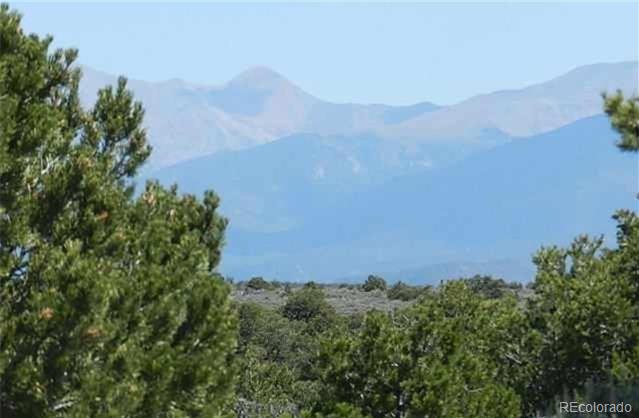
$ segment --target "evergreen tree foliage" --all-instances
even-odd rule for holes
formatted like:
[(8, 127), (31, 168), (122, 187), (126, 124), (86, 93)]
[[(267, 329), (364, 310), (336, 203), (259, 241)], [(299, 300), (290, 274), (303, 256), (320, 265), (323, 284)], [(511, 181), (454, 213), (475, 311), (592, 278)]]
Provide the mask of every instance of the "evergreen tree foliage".
[(396, 300), (409, 301), (417, 299), (421, 295), (429, 291), (431, 287), (423, 287), (411, 286), (399, 281), (389, 288), (387, 292), (387, 297), (392, 300)]
[(78, 90), (81, 74), (74, 64), (77, 54), (75, 50), (50, 50), (52, 39), (23, 33), (19, 15), (4, 4), (0, 8), (0, 300), (0, 416), (5, 417), (176, 417), (217, 416), (232, 390), (235, 323), (228, 300), (228, 288), (216, 273), (226, 222), (217, 215), (218, 198), (210, 192), (202, 200), (178, 194), (176, 187), (168, 191), (152, 181), (139, 197), (134, 197), (132, 179), (150, 152), (142, 126), (143, 110), (127, 89), (123, 77), (116, 86), (100, 89), (95, 105), (85, 112), (79, 104)]
[(320, 413), (313, 413), (306, 411), (302, 413), (301, 417), (304, 418), (368, 418), (366, 415), (362, 414), (361, 410), (349, 404), (345, 403), (339, 403), (329, 412), (324, 414)]
[(605, 94), (603, 95), (604, 101), (604, 109), (609, 117), (612, 127), (622, 136), (617, 144), (619, 149), (626, 152), (635, 152), (639, 151), (639, 97), (625, 98), (619, 90), (616, 94), (610, 96)]
[(472, 277), (460, 279), (463, 281), (474, 291), (487, 298), (498, 298), (504, 295), (504, 294), (508, 289), (513, 290), (521, 289), (522, 285), (514, 283), (506, 283), (503, 279), (495, 278), (485, 275), (476, 275)]
[(361, 329), (353, 336), (347, 334), (331, 335), (323, 341), (320, 363), (323, 370), (322, 377), (326, 390), (323, 398), (325, 403), (320, 407), (325, 411), (332, 411), (338, 403), (347, 403), (360, 408), (371, 417), (393, 416), (397, 409), (403, 409), (405, 394), (401, 386), (410, 363), (406, 353), (406, 339), (401, 329), (395, 326), (391, 317), (379, 312), (372, 312), (367, 315)]
[[(335, 407), (334, 402), (351, 403), (373, 418), (437, 416), (457, 417), (474, 416), (490, 417), (513, 416), (520, 410), (519, 397), (506, 383), (510, 383), (505, 376), (507, 367), (499, 364), (509, 362), (505, 350), (512, 350), (521, 333), (515, 331), (517, 324), (509, 316), (514, 316), (522, 322), (522, 317), (515, 314), (516, 304), (504, 300), (503, 315), (491, 320), (500, 310), (495, 307), (495, 302), (484, 300), (462, 283), (455, 282), (446, 285), (437, 293), (428, 295), (411, 310), (393, 315), (376, 312), (368, 314), (362, 327), (355, 336), (334, 336), (325, 340), (321, 358), (321, 363), (324, 371), (322, 376), (329, 394), (322, 398), (331, 400), (321, 407), (328, 411)], [(498, 335), (509, 339), (500, 341), (489, 339)], [(504, 344), (513, 339), (513, 345)]]
[(486, 300), (474, 292), (464, 282), (452, 282), (443, 286), (440, 292), (425, 299), (415, 307), (415, 319), (409, 331), (411, 357), (415, 358), (415, 371), (411, 376), (408, 386), (412, 392), (413, 416), (441, 416), (454, 417), (477, 416), (487, 417), (516, 416), (520, 409), (520, 398), (516, 390), (518, 383), (516, 377), (524, 370), (517, 370), (526, 340), (522, 336), (526, 322), (514, 299), (508, 298), (496, 301)]
[(636, 347), (637, 341), (631, 326), (637, 309), (636, 304), (632, 299), (633, 289), (627, 277), (616, 274), (617, 266), (605, 252), (601, 250), (602, 240), (583, 236), (576, 239), (569, 249), (544, 248), (538, 252), (534, 259), (538, 267), (534, 298), (530, 301), (528, 310), (534, 330), (540, 335), (541, 343), (539, 351), (532, 354), (530, 360), (535, 370), (534, 381), (539, 382), (537, 394), (539, 400), (550, 400), (554, 395), (579, 391), (590, 380), (600, 384), (608, 383), (615, 354), (622, 352), (626, 353)]
[(270, 290), (274, 288), (275, 288), (275, 286), (267, 281), (262, 277), (257, 276), (259, 277), (253, 277), (247, 282), (246, 286), (248, 289), (257, 290)]
[(362, 289), (366, 292), (377, 290), (386, 291), (387, 287), (386, 281), (382, 277), (374, 275), (369, 275), (362, 287)]
[(335, 310), (326, 300), (325, 292), (320, 288), (313, 286), (305, 286), (289, 295), (285, 304), (282, 308), (282, 314), (288, 319), (292, 321), (304, 321), (308, 326), (307, 328), (309, 332), (314, 333), (321, 332), (327, 330), (335, 320)]

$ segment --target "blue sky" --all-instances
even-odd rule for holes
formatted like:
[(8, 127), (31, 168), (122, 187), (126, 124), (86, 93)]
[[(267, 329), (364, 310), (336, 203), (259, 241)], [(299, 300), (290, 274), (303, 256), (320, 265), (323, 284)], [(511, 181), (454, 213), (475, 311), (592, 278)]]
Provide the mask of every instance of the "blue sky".
[(80, 48), (80, 62), (106, 72), (154, 81), (178, 78), (205, 84), (221, 84), (247, 68), (256, 65), (268, 66), (281, 73), (307, 91), (323, 99), (338, 102), (405, 104), (426, 100), (441, 104), (451, 104), (473, 95), (508, 88), (517, 88), (554, 77), (581, 65), (602, 62), (637, 60), (639, 45), (639, 6), (635, 3), (498, 3), (312, 4), (92, 3), (34, 3), (13, 2), (14, 6), (23, 12), (26, 30), (54, 34), (57, 46)]

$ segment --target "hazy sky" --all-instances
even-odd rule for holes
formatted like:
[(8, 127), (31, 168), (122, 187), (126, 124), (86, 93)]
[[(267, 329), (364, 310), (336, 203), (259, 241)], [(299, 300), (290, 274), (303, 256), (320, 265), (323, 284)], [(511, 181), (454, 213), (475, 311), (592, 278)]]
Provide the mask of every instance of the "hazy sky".
[(24, 25), (28, 31), (54, 34), (57, 45), (79, 47), (81, 63), (106, 72), (152, 81), (179, 78), (204, 84), (221, 84), (247, 68), (256, 65), (268, 66), (281, 73), (307, 91), (323, 99), (339, 102), (406, 104), (427, 100), (442, 104), (449, 104), (476, 94), (507, 88), (516, 88), (551, 78), (581, 65), (602, 62), (637, 60), (639, 45), (639, 6), (635, 3), (558, 3), (509, 4), (505, 3), (439, 4), (223, 4), (111, 3), (92, 4), (62, 3), (30, 4), (12, 2), (24, 15)]

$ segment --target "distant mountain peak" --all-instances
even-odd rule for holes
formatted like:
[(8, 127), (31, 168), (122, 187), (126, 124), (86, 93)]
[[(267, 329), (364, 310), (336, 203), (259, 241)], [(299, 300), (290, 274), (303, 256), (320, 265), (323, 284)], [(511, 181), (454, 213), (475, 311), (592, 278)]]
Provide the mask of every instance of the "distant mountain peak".
[(285, 84), (291, 84), (286, 78), (277, 72), (265, 66), (253, 66), (242, 72), (231, 80), (228, 84), (235, 85), (241, 85), (258, 88), (272, 88), (278, 85)]
[[(619, 89), (629, 94), (637, 92), (637, 61), (586, 66), (547, 81), (522, 88), (477, 96), (453, 105), (442, 107), (425, 102), (404, 106), (392, 106), (380, 104), (333, 103), (314, 96), (273, 69), (263, 66), (251, 67), (223, 83), (215, 85), (199, 84), (178, 80), (148, 81), (129, 78), (129, 88), (135, 92), (136, 99), (142, 100), (147, 111), (145, 121), (154, 150), (149, 165), (160, 167), (211, 153), (248, 148), (301, 132), (322, 135), (355, 135), (369, 132), (383, 138), (421, 145), (427, 143), (444, 147), (446, 151), (437, 150), (433, 162), (453, 157), (453, 148), (463, 154), (468, 146), (490, 146), (504, 142), (505, 137), (524, 137), (552, 130), (589, 116), (601, 114), (601, 92)], [(82, 106), (94, 105), (98, 89), (117, 83), (116, 76), (82, 66), (84, 77), (80, 86)], [(415, 155), (415, 161), (429, 160), (431, 156)]]

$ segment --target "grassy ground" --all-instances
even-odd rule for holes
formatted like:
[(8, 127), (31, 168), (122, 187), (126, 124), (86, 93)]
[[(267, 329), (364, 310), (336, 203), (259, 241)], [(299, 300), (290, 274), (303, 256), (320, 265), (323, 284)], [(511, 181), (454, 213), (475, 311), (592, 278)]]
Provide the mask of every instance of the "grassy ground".
[[(415, 302), (415, 300), (408, 301), (389, 299), (387, 292), (379, 290), (364, 291), (361, 285), (347, 284), (323, 284), (319, 286), (324, 290), (327, 300), (335, 309), (338, 314), (349, 315), (364, 313), (371, 310), (392, 311), (398, 308), (406, 307)], [(272, 282), (262, 282), (266, 288), (252, 288), (245, 283), (234, 284), (231, 295), (232, 299), (240, 303), (251, 302), (273, 310), (280, 308), (285, 304), (288, 294), (295, 292), (302, 288), (303, 284), (287, 284)], [(533, 294), (533, 290), (523, 286), (514, 287), (502, 282), (488, 287), (485, 283), (478, 287), (478, 291), (484, 291), (488, 294), (493, 294), (497, 290), (500, 294), (515, 293), (522, 303)], [(429, 289), (437, 293), (437, 287)], [(412, 289), (423, 290), (421, 286)]]
[[(338, 314), (348, 315), (366, 312), (372, 310), (389, 311), (410, 305), (413, 302), (408, 302), (388, 299), (386, 293), (378, 290), (366, 292), (356, 288), (341, 287), (335, 286), (326, 286), (324, 289), (327, 300), (335, 309)], [(231, 295), (232, 299), (241, 303), (250, 302), (272, 309), (277, 309), (286, 303), (287, 293), (283, 288), (272, 289), (272, 290), (241, 288), (235, 287)], [(296, 291), (300, 288), (292, 288), (292, 292)]]

